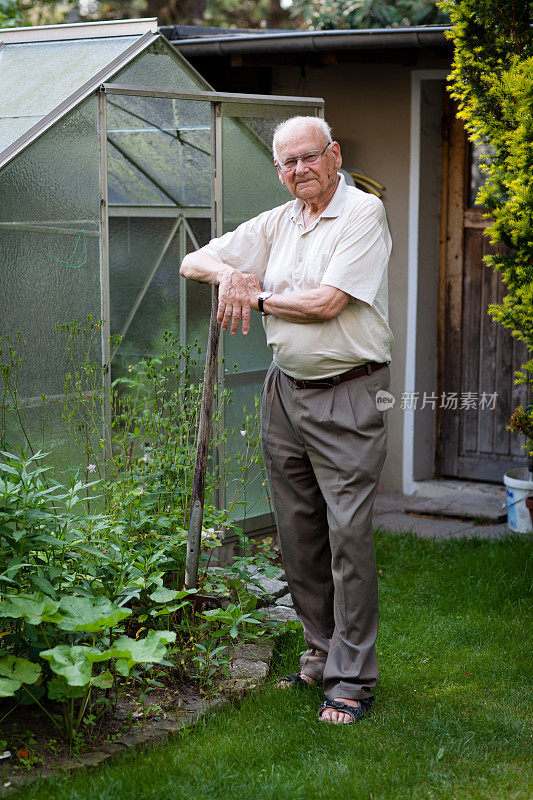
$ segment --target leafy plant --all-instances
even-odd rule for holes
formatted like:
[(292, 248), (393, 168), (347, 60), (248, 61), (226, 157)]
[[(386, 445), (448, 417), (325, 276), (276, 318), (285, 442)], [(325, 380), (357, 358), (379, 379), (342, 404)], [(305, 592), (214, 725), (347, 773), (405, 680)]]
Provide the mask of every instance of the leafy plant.
[[(75, 323), (59, 326), (71, 364), (65, 383), (64, 419), (75, 440), (84, 468), (74, 469), (66, 485), (58, 481), (50, 464), (50, 454), (33, 446), (25, 421), (17, 385), (21, 362), (21, 338), (7, 348), (3, 371), (2, 415), (23, 428), (28, 450), (17, 453), (5, 448), (0, 454), (0, 621), (3, 627), (0, 656), (0, 696), (14, 698), (7, 715), (20, 703), (37, 705), (69, 741), (75, 742), (81, 731), (95, 726), (124, 689), (141, 681), (143, 696), (158, 683), (151, 673), (152, 669), (189, 666), (204, 686), (211, 685), (228, 662), (229, 646), (237, 636), (259, 638), (272, 628), (256, 610), (257, 601), (248, 588), (256, 572), (268, 572), (269, 565), (249, 558), (238, 559), (223, 591), (236, 601), (217, 613), (196, 612), (195, 591), (182, 589), (187, 534), (186, 527), (201, 389), (191, 348), (180, 349), (168, 334), (165, 352), (158, 358), (142, 360), (114, 382), (112, 389), (114, 415), (110, 437), (102, 436), (103, 373), (93, 355), (101, 334), (100, 324), (89, 318), (84, 326)], [(235, 473), (233, 505), (240, 503), (251, 467), (259, 468), (259, 438), (256, 414), (245, 418), (246, 447), (234, 461)], [(204, 565), (208, 562), (228, 513), (213, 506), (218, 473), (211, 469), (206, 506), (206, 530), (202, 537)]]
[[(149, 630), (143, 639), (126, 636), (123, 626), (134, 614), (122, 600), (142, 595), (142, 589), (151, 586), (149, 558), (139, 549), (117, 544), (115, 520), (103, 514), (93, 515), (86, 513), (91, 501), (85, 495), (96, 483), (85, 484), (73, 478), (70, 487), (64, 487), (50, 477), (50, 467), (45, 466), (47, 455), (41, 452), (25, 457), (3, 451), (0, 466), (0, 587), (0, 617), (5, 627), (0, 658), (0, 694), (13, 697), (19, 702), (36, 702), (67, 737), (71, 738), (78, 732), (94, 690), (116, 688), (116, 674), (127, 676), (134, 665), (145, 667), (163, 662), (166, 648), (177, 637), (174, 631)], [(62, 723), (43, 705), (44, 695), (60, 704)], [(157, 573), (153, 588), (161, 588), (164, 571), (161, 566), (163, 549), (157, 549)], [(108, 568), (118, 552), (120, 561), (118, 569)], [(111, 548), (111, 558), (105, 558), (107, 548)], [(104, 553), (97, 547), (98, 542), (104, 544)]]
[(533, 460), (533, 403), (528, 403), (526, 407), (520, 406), (515, 409), (509, 423), (509, 430), (521, 434), (525, 437), (525, 442), (523, 446), (526, 450), (530, 459)]

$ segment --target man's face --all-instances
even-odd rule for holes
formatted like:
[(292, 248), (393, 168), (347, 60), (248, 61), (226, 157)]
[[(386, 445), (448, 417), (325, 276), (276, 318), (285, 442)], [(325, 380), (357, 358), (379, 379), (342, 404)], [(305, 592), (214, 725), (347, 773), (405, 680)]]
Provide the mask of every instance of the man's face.
[[(333, 188), (337, 183), (337, 171), (342, 164), (340, 148), (337, 142), (333, 142), (325, 150), (318, 162), (310, 166), (304, 165), (302, 161), (298, 161), (295, 169), (289, 173), (278, 170), (279, 180), (286, 186), (293, 196), (307, 202), (318, 203), (330, 196)], [(278, 138), (276, 149), (278, 162), (282, 164), (286, 159), (315, 150), (321, 151), (327, 142), (323, 132), (313, 126), (304, 125), (299, 127), (290, 128)]]

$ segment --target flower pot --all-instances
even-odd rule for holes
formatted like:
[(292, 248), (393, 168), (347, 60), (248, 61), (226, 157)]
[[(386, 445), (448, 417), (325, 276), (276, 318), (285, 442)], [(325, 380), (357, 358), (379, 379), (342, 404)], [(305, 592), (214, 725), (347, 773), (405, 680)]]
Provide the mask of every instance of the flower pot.
[(526, 503), (526, 498), (533, 494), (533, 480), (530, 472), (526, 468), (511, 470), (504, 475), (504, 483), (506, 487), (508, 524), (511, 530), (518, 533), (529, 533), (533, 532), (533, 517)]

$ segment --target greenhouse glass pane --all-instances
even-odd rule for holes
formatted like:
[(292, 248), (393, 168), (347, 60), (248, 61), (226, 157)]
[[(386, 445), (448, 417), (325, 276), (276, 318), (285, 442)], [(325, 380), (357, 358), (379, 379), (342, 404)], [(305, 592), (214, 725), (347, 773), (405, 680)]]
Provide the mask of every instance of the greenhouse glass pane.
[[(0, 435), (4, 440), (8, 449), (16, 451), (20, 448), (30, 454), (32, 450), (37, 453), (39, 449), (50, 454), (44, 461), (44, 466), (54, 466), (54, 477), (59, 481), (68, 482), (71, 475), (77, 472), (87, 464), (82, 450), (78, 448), (63, 419), (65, 408), (63, 400), (53, 402), (40, 403), (36, 406), (23, 409), (23, 423), (31, 443), (31, 449), (27, 440), (22, 433), (20, 424), (11, 414), (7, 414), (5, 431), (0, 430)], [(82, 471), (80, 478), (89, 481), (99, 476)], [(90, 437), (97, 453), (96, 437)]]
[[(192, 281), (187, 281), (183, 284), (186, 291), (186, 306), (187, 310), (186, 331), (186, 342), (192, 345), (196, 339), (204, 355), (205, 353), (208, 335), (211, 306), (211, 295), (212, 289), (210, 285)], [(211, 237), (211, 219), (189, 219), (188, 221), (199, 247), (203, 246), (208, 243)], [(187, 235), (186, 252), (192, 252), (197, 248)]]
[(24, 133), (37, 122), (42, 118), (39, 116), (22, 116), (15, 118), (0, 118), (0, 153)]
[[(175, 223), (172, 218), (153, 218), (131, 217), (110, 219), (110, 284), (111, 306), (111, 331), (113, 335), (123, 331), (129, 315), (153, 268)], [(179, 297), (180, 293), (178, 236), (176, 232), (149, 284), (139, 305), (125, 333), (113, 363), (113, 379), (126, 373), (131, 366), (144, 357), (161, 355), (164, 349), (163, 332), (170, 331), (177, 339), (179, 332)]]
[(209, 208), (211, 201), (211, 130), (210, 103), (205, 101), (191, 101), (119, 95), (108, 95), (107, 101), (108, 149), (108, 178), (110, 203), (124, 205), (168, 205)]
[(271, 142), (273, 131), (280, 121), (278, 117), (240, 120), (232, 117), (223, 117), (223, 201), (224, 215), (223, 224), (224, 232), (235, 229), (241, 222), (260, 213), (289, 201), (292, 197), (286, 188), (279, 182), (271, 151)]
[(183, 59), (177, 54), (169, 52), (169, 48), (159, 40), (137, 57), (129, 64), (113, 76), (112, 82), (117, 84), (135, 87), (152, 88), (169, 91), (209, 90), (207, 82)]
[[(97, 129), (98, 107), (96, 97), (91, 97), (12, 161), (0, 173), (0, 293), (5, 299), (0, 317), (0, 331), (5, 351), (6, 335), (14, 341), (20, 331), (22, 361), (18, 382), (19, 392), (29, 410), (31, 435), (38, 438), (41, 434), (41, 425), (36, 408), (41, 404), (41, 394), (47, 395), (47, 448), (63, 446), (65, 431), (60, 412), (66, 373), (73, 370), (62, 336), (56, 331), (56, 326), (77, 321), (82, 325), (90, 314), (96, 322), (101, 316), (100, 284), (99, 219), (100, 203), (98, 133)], [(94, 331), (90, 356), (99, 364), (101, 356), (100, 332)], [(84, 354), (77, 346), (76, 356), (79, 367)]]
[(68, 227), (80, 227), (94, 231), (98, 231), (99, 209), (98, 104), (95, 96), (89, 98), (67, 115), (27, 148), (0, 172), (1, 222), (42, 221)]
[(54, 326), (76, 320), (83, 322), (91, 313), (96, 320), (100, 317), (100, 276), (98, 226), (100, 202), (97, 121), (97, 99), (91, 97), (0, 171), (0, 262), (2, 266), (0, 277), (0, 294), (10, 300), (4, 306), (0, 321), (0, 335), (14, 337), (19, 330), (26, 343), (20, 379), (22, 397), (39, 397), (42, 393), (54, 395), (63, 393), (65, 373), (68, 369), (68, 357)]
[[(226, 452), (227, 463), (226, 482), (226, 507), (231, 510), (231, 520), (249, 519), (253, 530), (253, 518), (269, 513), (271, 509), (268, 499), (267, 490), (262, 470), (257, 466), (250, 466), (253, 454), (257, 455), (257, 445), (259, 434), (259, 423), (255, 408), (255, 398), (261, 395), (262, 382), (251, 380), (243, 386), (233, 386), (231, 380), (227, 379), (226, 384), (232, 400), (225, 406), (224, 423), (228, 433), (228, 442)], [(247, 416), (253, 418), (247, 422)]]
[(4, 149), (42, 117), (47, 114), (136, 41), (137, 36), (14, 44), (6, 45), (0, 49), (0, 83), (2, 90), (0, 101), (0, 121), (3, 125), (0, 135), (0, 148)]

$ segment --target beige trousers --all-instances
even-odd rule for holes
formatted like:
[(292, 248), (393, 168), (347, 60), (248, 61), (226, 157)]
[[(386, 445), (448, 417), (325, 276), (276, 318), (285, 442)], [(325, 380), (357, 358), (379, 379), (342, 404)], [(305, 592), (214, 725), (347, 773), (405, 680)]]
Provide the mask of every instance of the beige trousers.
[(389, 389), (389, 370), (387, 366), (373, 373), (327, 388), (299, 389), (273, 364), (268, 371), (263, 389), (261, 411), (263, 451), (285, 569), (296, 612), (303, 626), (307, 650), (301, 658), (301, 672), (322, 681), (326, 698), (371, 698), (379, 675), (375, 645), (378, 628), (378, 591), (372, 525), (372, 509), (378, 481), (386, 453), (386, 434), (382, 412), (375, 405), (376, 391)]

